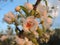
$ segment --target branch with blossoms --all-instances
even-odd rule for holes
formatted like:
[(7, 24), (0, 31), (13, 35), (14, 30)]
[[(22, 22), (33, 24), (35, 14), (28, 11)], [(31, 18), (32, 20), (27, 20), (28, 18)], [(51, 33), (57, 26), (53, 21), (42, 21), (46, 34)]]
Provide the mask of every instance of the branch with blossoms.
[[(22, 43), (19, 44), (21, 45), (24, 44), (22, 45), (27, 45), (27, 42), (30, 43), (33, 43), (29, 45), (40, 45), (40, 43), (47, 43), (49, 40), (51, 35), (54, 35), (49, 33), (52, 32), (50, 30), (51, 24), (52, 26), (53, 19), (54, 17), (50, 15), (58, 15), (56, 14), (57, 12), (56, 8), (57, 10), (56, 6), (52, 7), (54, 6), (50, 7), (48, 5), (47, 0), (37, 0), (35, 4), (34, 5), (28, 2), (25, 3), (24, 6), (20, 6), (22, 5), (16, 7), (15, 10), (15, 11), (19, 13), (16, 15), (15, 15), (11, 12), (7, 12), (9, 13), (5, 14), (4, 19), (4, 21), (8, 23), (9, 24), (14, 24), (15, 25), (15, 29), (16, 33), (20, 39), (20, 41), (23, 40), (21, 41), (25, 43), (20, 44)], [(45, 2), (45, 5), (44, 5), (41, 3), (42, 1)], [(23, 27), (22, 28), (22, 30), (18, 27), (19, 26)], [(26, 38), (26, 42), (24, 42), (25, 40)], [(47, 8), (48, 8), (48, 9), (47, 10)], [(40, 21), (37, 21), (38, 20)], [(41, 29), (41, 27), (42, 27), (42, 28)], [(30, 41), (31, 41), (32, 42), (30, 42)], [(41, 42), (38, 42), (39, 41)]]

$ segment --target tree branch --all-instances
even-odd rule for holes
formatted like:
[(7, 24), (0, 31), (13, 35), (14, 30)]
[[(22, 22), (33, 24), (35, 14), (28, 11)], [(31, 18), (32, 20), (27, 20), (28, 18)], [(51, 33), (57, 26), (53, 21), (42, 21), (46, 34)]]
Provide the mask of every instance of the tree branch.
[(33, 10), (36, 10), (37, 6), (40, 2), (42, 0), (37, 0), (34, 6)]

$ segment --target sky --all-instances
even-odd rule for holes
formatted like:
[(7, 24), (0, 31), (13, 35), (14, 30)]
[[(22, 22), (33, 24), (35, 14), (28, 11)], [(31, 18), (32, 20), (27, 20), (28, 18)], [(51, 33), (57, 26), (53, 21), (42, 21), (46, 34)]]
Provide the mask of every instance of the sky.
[[(1, 29), (4, 30), (6, 29), (8, 24), (3, 21), (3, 19), (4, 15), (10, 11), (13, 11), (11, 12), (16, 13), (15, 11), (15, 7), (20, 6), (18, 5), (22, 5), (26, 2), (28, 1), (26, 0), (12, 0), (14, 1), (9, 0), (5, 1), (7, 0), (0, 0), (0, 31)], [(60, 28), (60, 17), (59, 13), (57, 18), (53, 20), (55, 21), (54, 22), (52, 28)], [(60, 6), (60, 3), (58, 4), (57, 0), (52, 0), (54, 1), (50, 0), (48, 1), (55, 4), (56, 4)], [(29, 0), (30, 3), (33, 3), (37, 0)], [(59, 11), (60, 12), (60, 8)]]

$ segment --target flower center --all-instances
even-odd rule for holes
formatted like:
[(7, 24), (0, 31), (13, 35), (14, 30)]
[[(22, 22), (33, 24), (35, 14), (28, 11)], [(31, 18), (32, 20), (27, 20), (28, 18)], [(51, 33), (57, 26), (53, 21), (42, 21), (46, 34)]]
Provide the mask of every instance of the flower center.
[(28, 21), (26, 25), (26, 26), (29, 30), (33, 25), (32, 21)]
[(27, 22), (26, 27), (31, 28), (31, 23), (29, 22)]

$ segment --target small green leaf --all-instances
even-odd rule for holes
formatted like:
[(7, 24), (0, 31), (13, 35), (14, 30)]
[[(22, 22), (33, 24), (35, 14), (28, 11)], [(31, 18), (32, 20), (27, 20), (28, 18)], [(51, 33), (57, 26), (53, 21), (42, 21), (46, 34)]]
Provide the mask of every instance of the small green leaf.
[(27, 17), (28, 16), (29, 16), (28, 10), (23, 6), (20, 6), (22, 10), (23, 10)]
[(47, 7), (48, 3), (47, 0), (44, 0)]
[(45, 1), (46, 7), (48, 5), (47, 1)]
[(50, 18), (54, 18), (53, 17), (49, 15), (48, 17)]
[(33, 10), (31, 10), (30, 13), (30, 15), (34, 15), (35, 11)]
[(18, 35), (18, 33), (19, 33), (17, 29), (15, 29), (16, 34)]
[(31, 38), (31, 40), (35, 45), (39, 45), (36, 38)]
[(42, 37), (43, 32), (39, 27), (38, 27), (37, 31), (40, 37), (41, 35)]
[(40, 13), (37, 11), (35, 11), (35, 15), (34, 16), (38, 18), (40, 18)]

